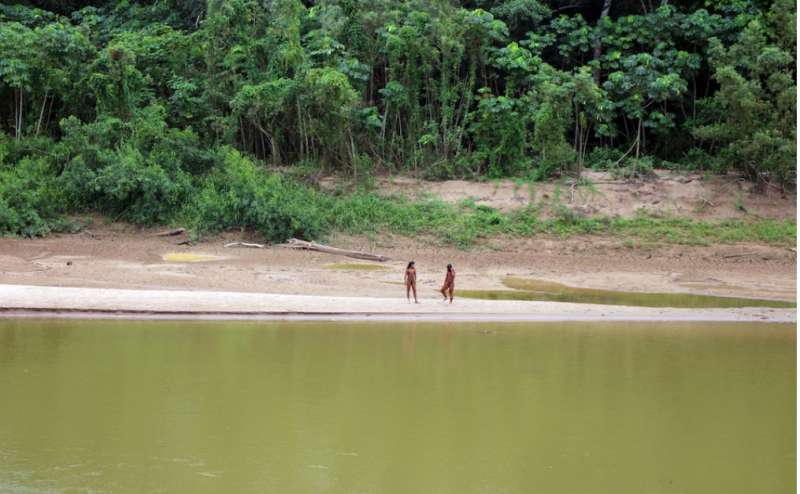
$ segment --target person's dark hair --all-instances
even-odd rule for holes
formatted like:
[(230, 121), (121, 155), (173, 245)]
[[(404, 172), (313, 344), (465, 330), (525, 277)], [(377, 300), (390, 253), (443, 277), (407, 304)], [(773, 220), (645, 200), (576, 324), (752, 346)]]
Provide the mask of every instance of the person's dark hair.
[(407, 269), (409, 269), (414, 266), (415, 262), (414, 261), (410, 261), (407, 266)]
[(447, 270), (449, 271), (452, 270), (452, 264), (448, 264), (447, 266)]

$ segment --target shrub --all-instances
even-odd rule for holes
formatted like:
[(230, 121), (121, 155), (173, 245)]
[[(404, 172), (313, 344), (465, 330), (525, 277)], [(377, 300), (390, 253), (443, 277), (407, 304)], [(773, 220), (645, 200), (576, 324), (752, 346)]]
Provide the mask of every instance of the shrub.
[(27, 237), (44, 235), (52, 231), (51, 222), (58, 220), (61, 214), (61, 200), (48, 162), (43, 159), (24, 158), (14, 166), (0, 166), (0, 233), (28, 236)]
[(606, 170), (619, 160), (622, 158), (622, 152), (614, 148), (598, 147), (589, 152), (586, 158), (586, 166), (595, 170)]
[[(90, 184), (90, 192), (93, 196), (93, 202), (103, 211), (137, 224), (151, 224), (167, 222), (184, 203), (191, 188), (190, 180), (185, 173), (177, 169), (169, 173), (158, 163), (145, 159), (139, 151), (133, 147), (125, 146), (117, 154), (117, 161), (99, 171)], [(74, 172), (79, 175), (87, 172), (79, 169)]]
[(189, 205), (185, 214), (192, 227), (200, 233), (211, 233), (233, 228), (251, 228), (269, 241), (281, 242), (293, 237), (312, 240), (322, 234), (324, 223), (321, 208), (324, 202), (316, 191), (276, 174), (271, 174), (262, 169), (233, 149), (222, 148), (222, 165), (204, 179), (199, 191)]

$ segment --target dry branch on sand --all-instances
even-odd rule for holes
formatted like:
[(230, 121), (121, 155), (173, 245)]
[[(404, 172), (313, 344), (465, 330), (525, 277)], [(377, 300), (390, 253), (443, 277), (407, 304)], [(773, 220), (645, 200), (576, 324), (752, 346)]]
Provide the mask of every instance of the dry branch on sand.
[(253, 243), (241, 242), (232, 242), (224, 245), (225, 248), (238, 247), (253, 248), (257, 248), (261, 249), (266, 248), (264, 244)]
[(757, 256), (761, 254), (758, 252), (746, 252), (744, 253), (738, 253), (721, 256), (725, 259), (737, 258), (744, 257)]
[(320, 244), (296, 239), (290, 239), (287, 243), (278, 245), (278, 247), (290, 248), (295, 249), (308, 250), (349, 257), (364, 260), (383, 262), (388, 261), (389, 257), (381, 255), (372, 254), (359, 251), (341, 249)]
[(159, 237), (174, 236), (179, 235), (185, 233), (185, 228), (179, 228), (171, 230), (156, 233), (152, 236)]

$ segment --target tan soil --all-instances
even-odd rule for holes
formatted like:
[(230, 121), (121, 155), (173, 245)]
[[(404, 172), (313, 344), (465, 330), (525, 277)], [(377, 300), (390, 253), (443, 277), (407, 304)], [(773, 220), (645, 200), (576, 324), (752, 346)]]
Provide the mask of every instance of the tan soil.
[[(433, 182), (403, 177), (381, 178), (376, 181), (380, 191), (413, 197), (430, 196), (452, 203), (468, 200), (505, 211), (531, 206), (541, 207), (545, 216), (549, 214), (554, 205), (560, 204), (588, 216), (599, 215), (630, 218), (642, 211), (658, 214), (712, 220), (736, 218), (757, 218), (790, 219), (795, 217), (796, 195), (783, 193), (771, 187), (764, 193), (754, 193), (752, 184), (732, 175), (706, 177), (697, 173), (678, 173), (658, 169), (652, 179), (633, 181), (613, 178), (608, 172), (585, 171), (583, 175), (592, 185), (573, 187), (566, 182), (530, 183), (516, 183), (510, 179), (483, 183), (457, 180)], [(337, 181), (331, 177), (320, 181), (324, 187), (334, 187)]]
[[(222, 247), (227, 241), (260, 241), (234, 232), (194, 246), (176, 245), (186, 237), (154, 237), (160, 229), (144, 229), (124, 224), (107, 224), (99, 217), (87, 229), (75, 235), (59, 234), (39, 239), (0, 238), (0, 284), (70, 287), (193, 290), (352, 297), (397, 298), (404, 302), (403, 272), (408, 259), (417, 261), (420, 299), (436, 299), (447, 262), (455, 265), (458, 274), (457, 289), (503, 289), (503, 276), (531, 277), (579, 287), (642, 292), (674, 292), (787, 300), (796, 299), (796, 254), (785, 247), (750, 244), (699, 246), (652, 244), (625, 245), (621, 240), (604, 237), (574, 237), (565, 239), (542, 236), (526, 239), (492, 239), (469, 251), (440, 246), (434, 241), (385, 236), (375, 239), (341, 236), (329, 240), (332, 245), (387, 255), (393, 260), (383, 265), (390, 269), (336, 269), (335, 264), (362, 262), (326, 254), (277, 248), (257, 249)], [(736, 208), (737, 203), (745, 204), (749, 217), (794, 218), (796, 197), (771, 190), (765, 195), (750, 194), (746, 184), (730, 177), (716, 177), (706, 180), (699, 176), (659, 172), (659, 179), (643, 182), (624, 182), (599, 173), (588, 173), (597, 193), (582, 187), (571, 193), (569, 187), (561, 186), (561, 197), (570, 207), (593, 214), (631, 216), (643, 207), (659, 213), (706, 219), (741, 217), (744, 213)], [(508, 181), (495, 183), (447, 182), (421, 182), (405, 178), (381, 179), (382, 191), (410, 194), (433, 193), (452, 203), (469, 198), (500, 209), (523, 208), (532, 197), (535, 204), (554, 200), (557, 184), (536, 184), (531, 192)], [(475, 307), (489, 301), (474, 301)]]
[(54, 317), (206, 319), (318, 319), (378, 321), (382, 320), (475, 321), (709, 321), (796, 322), (796, 312), (790, 309), (750, 308), (693, 310), (689, 309), (631, 307), (529, 301), (459, 300), (452, 304), (427, 299), (413, 305), (400, 298), (266, 294), (239, 292), (164, 290), (140, 290), (0, 285), (0, 298), (3, 302), (0, 317)]
[[(417, 263), (420, 298), (435, 298), (444, 275), (444, 264), (453, 262), (458, 272), (457, 289), (502, 289), (501, 279), (507, 275), (538, 278), (581, 287), (631, 291), (674, 292), (795, 300), (796, 294), (796, 254), (782, 247), (747, 244), (711, 246), (646, 245), (629, 248), (617, 240), (597, 237), (500, 239), (468, 251), (408, 239), (383, 237), (377, 240), (341, 236), (330, 240), (333, 245), (379, 253), (392, 257), (383, 270), (361, 270), (331, 269), (331, 264), (355, 261), (326, 254), (277, 248), (255, 249), (222, 247), (227, 241), (248, 239), (234, 233), (194, 246), (176, 245), (183, 237), (153, 237), (154, 230), (140, 229), (129, 225), (97, 223), (82, 233), (71, 235), (61, 234), (39, 239), (0, 238), (0, 284), (76, 287), (207, 290), (336, 296), (405, 297), (402, 281), (405, 263), (413, 258)], [(193, 262), (165, 262), (164, 255), (172, 253), (218, 256), (216, 260)]]

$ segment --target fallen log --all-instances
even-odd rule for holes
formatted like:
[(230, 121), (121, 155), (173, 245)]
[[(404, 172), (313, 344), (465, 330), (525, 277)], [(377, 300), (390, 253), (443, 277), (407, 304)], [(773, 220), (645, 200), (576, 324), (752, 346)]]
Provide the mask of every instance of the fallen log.
[(364, 260), (383, 262), (388, 261), (390, 258), (386, 256), (357, 251), (336, 248), (321, 244), (301, 240), (292, 238), (287, 243), (278, 245), (280, 247), (305, 250), (308, 250), (349, 257)]
[(236, 247), (257, 248), (261, 249), (265, 248), (265, 245), (256, 243), (236, 242), (232, 242), (224, 245), (225, 248)]
[(754, 256), (761, 254), (758, 252), (747, 252), (745, 253), (741, 253), (725, 255), (722, 257), (725, 259)]
[(177, 228), (177, 229), (165, 231), (153, 234), (153, 236), (158, 237), (174, 236), (179, 235), (186, 232), (185, 228)]

